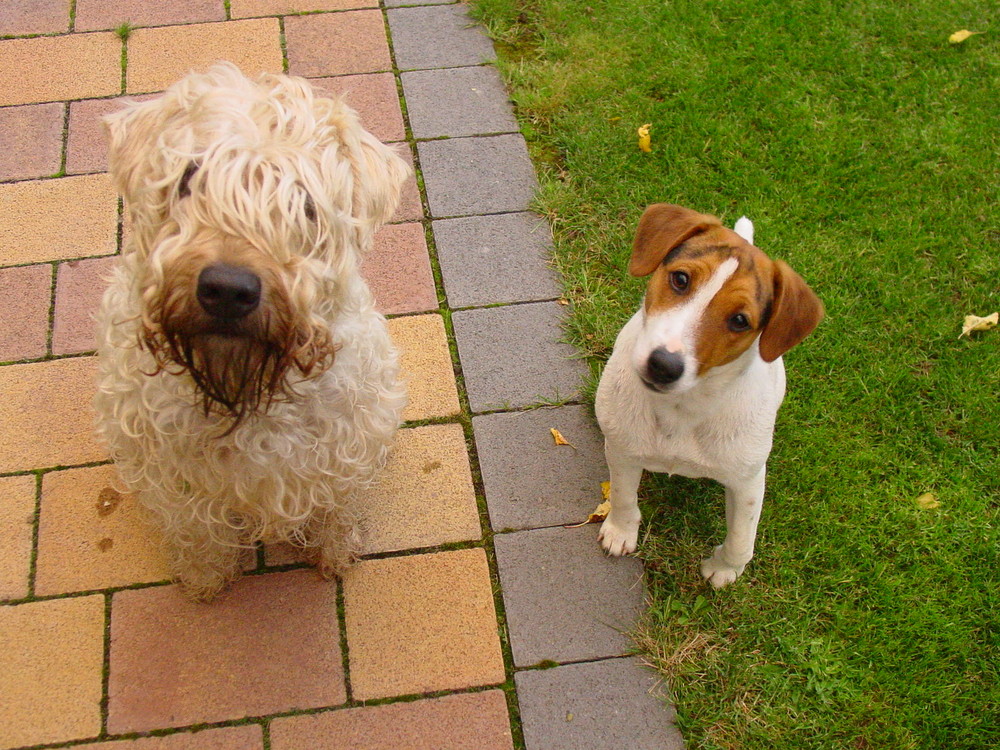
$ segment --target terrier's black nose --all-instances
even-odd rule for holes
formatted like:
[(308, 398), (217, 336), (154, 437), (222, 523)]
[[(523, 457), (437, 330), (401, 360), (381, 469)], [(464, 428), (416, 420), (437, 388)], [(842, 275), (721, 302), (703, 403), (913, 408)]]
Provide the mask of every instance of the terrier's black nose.
[(261, 280), (255, 273), (244, 268), (223, 264), (214, 264), (203, 269), (198, 277), (197, 290), (197, 300), (207, 314), (215, 318), (233, 320), (245, 317), (259, 306), (261, 294)]
[(682, 356), (678, 353), (667, 351), (663, 346), (653, 350), (647, 361), (647, 375), (657, 385), (667, 385), (677, 381), (684, 373), (684, 362)]

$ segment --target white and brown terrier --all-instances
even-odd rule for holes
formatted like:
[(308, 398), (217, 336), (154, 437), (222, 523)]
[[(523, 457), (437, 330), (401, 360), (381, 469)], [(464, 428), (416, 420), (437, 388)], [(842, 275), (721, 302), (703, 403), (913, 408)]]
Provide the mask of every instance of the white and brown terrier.
[(635, 277), (650, 276), (643, 305), (620, 332), (596, 393), (596, 413), (605, 437), (605, 451), (611, 479), (611, 508), (598, 537), (608, 554), (621, 555), (635, 552), (640, 518), (636, 493), (643, 470), (715, 479), (725, 487), (727, 530), (726, 539), (701, 566), (701, 575), (717, 589), (735, 581), (751, 558), (764, 495), (766, 463), (771, 449), (775, 419), (786, 389), (782, 355), (803, 340), (823, 318), (823, 305), (803, 280), (785, 262), (771, 259), (753, 244), (753, 225), (744, 216), (731, 231), (714, 217), (672, 204), (654, 204), (642, 214), (628, 271)]

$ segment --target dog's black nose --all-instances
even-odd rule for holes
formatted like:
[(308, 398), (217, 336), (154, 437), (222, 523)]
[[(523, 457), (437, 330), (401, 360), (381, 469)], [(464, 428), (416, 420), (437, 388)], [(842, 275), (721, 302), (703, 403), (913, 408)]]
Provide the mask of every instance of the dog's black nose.
[(667, 351), (663, 346), (653, 350), (647, 361), (647, 374), (655, 385), (667, 385), (677, 381), (684, 373), (684, 362), (682, 356), (678, 353)]
[(207, 314), (215, 318), (234, 320), (247, 316), (259, 306), (261, 294), (261, 280), (255, 273), (244, 268), (223, 264), (216, 264), (204, 268), (198, 277), (197, 290), (197, 300)]

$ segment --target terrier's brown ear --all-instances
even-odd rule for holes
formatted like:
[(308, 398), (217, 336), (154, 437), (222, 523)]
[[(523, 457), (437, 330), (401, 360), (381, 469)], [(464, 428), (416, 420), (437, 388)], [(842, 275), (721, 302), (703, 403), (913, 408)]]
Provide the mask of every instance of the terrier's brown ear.
[(774, 262), (773, 289), (773, 297), (770, 317), (760, 337), (759, 345), (761, 358), (768, 362), (772, 362), (803, 340), (808, 334), (812, 332), (824, 316), (824, 308), (822, 303), (801, 277), (782, 261), (778, 260)]
[(671, 204), (661, 203), (648, 206), (640, 219), (633, 245), (633, 249), (628, 271), (632, 275), (638, 277), (646, 276), (653, 272), (670, 251), (694, 235), (722, 224), (716, 217), (699, 213), (690, 209)]

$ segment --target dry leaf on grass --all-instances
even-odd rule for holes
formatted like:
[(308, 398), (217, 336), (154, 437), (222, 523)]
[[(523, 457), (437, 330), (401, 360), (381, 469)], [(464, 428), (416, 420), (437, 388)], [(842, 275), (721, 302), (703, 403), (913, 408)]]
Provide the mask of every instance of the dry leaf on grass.
[(987, 316), (981, 317), (974, 315), (969, 315), (965, 316), (962, 332), (959, 337), (965, 336), (974, 331), (983, 331), (991, 329), (1000, 322), (1000, 312), (995, 312)]
[(974, 35), (986, 33), (984, 32), (975, 32), (967, 30), (961, 30), (955, 32), (949, 36), (949, 42), (953, 44), (959, 44)]
[(638, 128), (638, 146), (640, 150), (647, 153), (651, 152), (651, 139), (650, 132), (651, 124), (645, 124)]
[(941, 504), (932, 493), (924, 493), (915, 499), (915, 503), (921, 508), (927, 510), (938, 508)]

